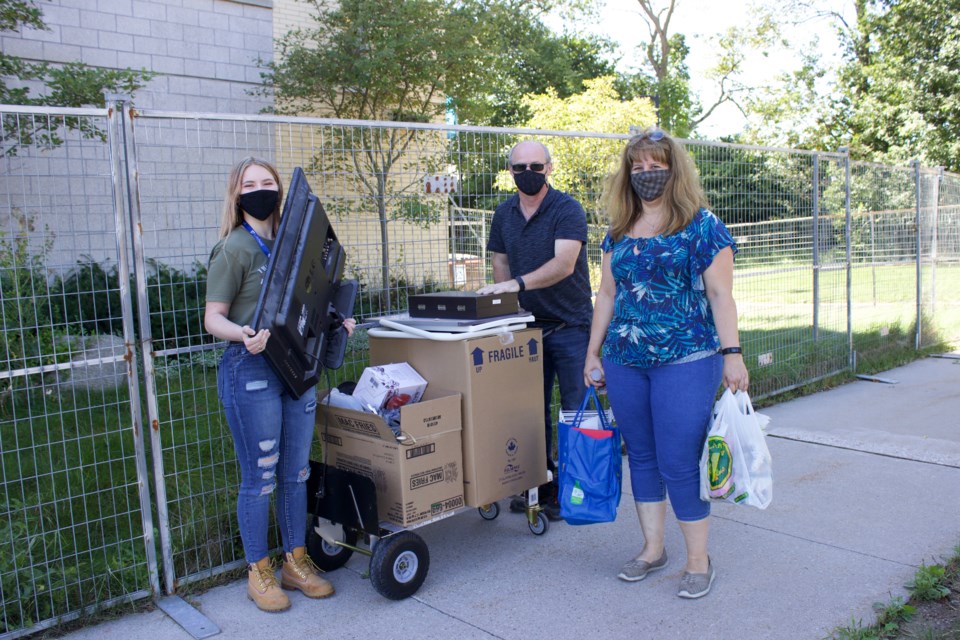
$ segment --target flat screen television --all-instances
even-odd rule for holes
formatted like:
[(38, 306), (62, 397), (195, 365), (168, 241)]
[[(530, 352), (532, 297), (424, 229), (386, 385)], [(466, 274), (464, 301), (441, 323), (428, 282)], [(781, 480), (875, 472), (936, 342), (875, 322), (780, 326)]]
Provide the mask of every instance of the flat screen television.
[(346, 330), (342, 326), (343, 320), (351, 315), (358, 288), (357, 280), (341, 280), (346, 255), (317, 196), (313, 194), (301, 168), (297, 167), (293, 172), (254, 316), (253, 328), (258, 331), (265, 328), (272, 332), (263, 355), (292, 394), (299, 397), (317, 383), (324, 368), (338, 368), (342, 365), (347, 342)]

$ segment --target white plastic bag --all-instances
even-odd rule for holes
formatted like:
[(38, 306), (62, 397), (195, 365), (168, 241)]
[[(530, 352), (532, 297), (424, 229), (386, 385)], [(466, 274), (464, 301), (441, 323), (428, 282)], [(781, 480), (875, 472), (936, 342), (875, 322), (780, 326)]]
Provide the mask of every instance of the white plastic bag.
[(772, 462), (762, 429), (769, 421), (768, 417), (755, 412), (747, 393), (739, 390), (735, 395), (727, 388), (715, 405), (711, 424), (700, 461), (700, 495), (703, 500), (722, 500), (763, 509), (769, 505), (772, 499)]

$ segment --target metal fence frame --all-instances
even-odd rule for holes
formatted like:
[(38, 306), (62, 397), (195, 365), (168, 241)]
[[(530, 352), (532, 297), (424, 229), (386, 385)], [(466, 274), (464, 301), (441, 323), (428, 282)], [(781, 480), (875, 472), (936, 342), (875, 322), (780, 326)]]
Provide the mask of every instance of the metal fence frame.
[[(23, 566), (15, 559), (0, 566), (4, 586), (0, 638), (15, 638), (120, 602), (176, 593), (180, 585), (243, 566), (233, 515), (227, 506), (237, 481), (224, 421), (211, 407), (210, 364), (219, 345), (195, 326), (168, 332), (163, 297), (180, 295), (179, 280), (164, 281), (164, 263), (201, 263), (213, 229), (225, 168), (243, 154), (263, 155), (285, 168), (309, 159), (311, 183), (319, 194), (331, 193), (330, 212), (348, 247), (364, 257), (354, 268), (371, 295), (361, 313), (400, 311), (407, 294), (422, 286), (469, 287), (490, 277), (484, 247), (493, 206), (505, 193), (493, 187), (506, 149), (519, 137), (534, 136), (559, 149), (568, 166), (556, 178), (594, 214), (602, 168), (626, 135), (312, 118), (136, 111), (124, 96), (111, 96), (106, 109), (67, 109), (0, 106), (5, 156), (0, 179), (6, 185), (4, 251), (11, 246), (13, 212), (25, 201), (36, 199), (40, 215), (51, 215), (43, 197), (64, 190), (63, 202), (91, 216), (90, 198), (72, 191), (71, 180), (91, 180), (85, 154), (97, 156), (98, 182), (109, 185), (109, 212), (115, 236), (109, 257), (116, 262), (117, 291), (96, 289), (85, 293), (120, 296), (119, 322), (125, 347), (123, 354), (37, 354), (44, 363), (22, 367), (7, 352), (0, 376), (14, 398), (48, 388), (53, 395), (62, 391), (42, 378), (90, 366), (121, 365), (126, 376), (122, 432), (135, 450), (122, 461), (138, 482), (139, 507), (132, 537), (142, 541), (143, 551), (134, 555), (140, 576), (116, 592), (80, 601), (67, 594), (44, 610), (36, 606), (37, 586), (50, 574), (49, 563), (70, 564), (78, 559), (66, 554)], [(925, 323), (960, 316), (960, 301), (938, 269), (955, 277), (960, 264), (960, 176), (914, 164), (906, 168), (851, 162), (846, 151), (823, 153), (687, 140), (715, 206), (741, 248), (735, 275), (740, 314), (752, 320), (743, 345), (754, 368), (776, 363), (784, 369), (761, 387), (758, 397), (773, 395), (856, 367), (858, 353), (902, 347), (904, 332), (916, 350), (943, 339)], [(386, 195), (376, 202), (380, 218), (355, 214), (363, 203), (349, 191), (365, 179), (356, 154), (373, 157), (386, 141), (403, 140), (392, 161), (408, 184), (386, 183), (394, 218), (384, 215)], [(10, 474), (0, 465), (3, 516), (26, 523), (47, 506), (29, 503), (23, 479)], [(64, 418), (30, 409), (22, 416), (0, 403), (0, 444), (17, 457), (46, 445), (9, 440), (21, 422)], [(415, 188), (433, 173), (465, 183), (480, 176), (488, 185), (467, 200), (458, 192), (426, 197)], [(6, 326), (0, 336), (51, 329), (70, 334), (71, 326)], [(598, 263), (602, 224), (593, 224), (588, 250), (592, 264)], [(10, 250), (0, 256), (0, 275), (23, 268)], [(862, 314), (877, 313), (876, 331), (854, 330)], [(914, 291), (903, 300), (904, 267), (913, 268)], [(218, 501), (224, 509), (197, 515), (197, 503)], [(581, 165), (572, 166), (577, 145), (592, 149)], [(8, 548), (30, 541), (9, 528)], [(44, 232), (24, 233), (24, 243), (45, 242)], [(344, 375), (356, 374), (365, 362), (355, 356)], [(77, 256), (68, 252), (56, 271), (64, 272)], [(872, 300), (856, 281), (870, 277)], [(461, 167), (485, 164), (486, 172), (466, 173)], [(64, 594), (83, 583), (64, 579)], [(57, 169), (26, 171), (62, 160)], [(384, 240), (391, 223), (400, 239)], [(767, 207), (782, 207), (784, 212), (771, 217)], [(107, 406), (85, 408), (107, 414)], [(76, 148), (81, 161), (69, 162)], [(83, 132), (77, 121), (96, 130)]]

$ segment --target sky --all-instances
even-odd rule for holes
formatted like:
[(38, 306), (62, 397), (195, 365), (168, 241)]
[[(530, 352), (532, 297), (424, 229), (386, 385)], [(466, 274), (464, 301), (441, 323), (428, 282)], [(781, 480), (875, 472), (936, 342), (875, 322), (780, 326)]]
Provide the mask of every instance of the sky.
[[(710, 39), (737, 24), (743, 24), (748, 20), (751, 3), (747, 0), (678, 0), (670, 26), (670, 33), (685, 33), (690, 52), (687, 59), (693, 91), (701, 96), (701, 105), (711, 105), (718, 92), (713, 84), (704, 77), (704, 71), (716, 63), (716, 51)], [(588, 27), (591, 31), (605, 35), (620, 44), (623, 57), (619, 66), (622, 71), (634, 71), (643, 64), (642, 53), (636, 47), (648, 40), (648, 31), (637, 0), (607, 0), (599, 24)], [(754, 86), (769, 82), (780, 72), (791, 70), (797, 66), (796, 56), (784, 53), (766, 58), (760, 57), (750, 62), (744, 75), (745, 81)], [(728, 103), (719, 107), (698, 129), (697, 133), (707, 139), (740, 132), (745, 124), (745, 119), (736, 107)], [(796, 43), (809, 42), (815, 35), (819, 36), (822, 55), (837, 55), (836, 39), (827, 20), (809, 22), (800, 27), (791, 27), (790, 39)], [(829, 3), (835, 7), (846, 3), (834, 1)], [(660, 0), (657, 6), (666, 7), (666, 0)]]

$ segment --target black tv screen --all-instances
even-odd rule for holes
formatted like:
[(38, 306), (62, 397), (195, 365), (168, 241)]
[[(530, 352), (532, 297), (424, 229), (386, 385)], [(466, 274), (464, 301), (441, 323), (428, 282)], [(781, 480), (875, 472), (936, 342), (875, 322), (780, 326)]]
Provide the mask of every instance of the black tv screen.
[(324, 368), (338, 368), (342, 363), (346, 346), (346, 332), (342, 325), (343, 319), (351, 314), (357, 291), (357, 281), (341, 281), (346, 255), (333, 230), (321, 203), (311, 189), (301, 168), (297, 167), (293, 172), (254, 316), (254, 330), (267, 328), (272, 333), (263, 354), (292, 394), (299, 397), (318, 382)]

